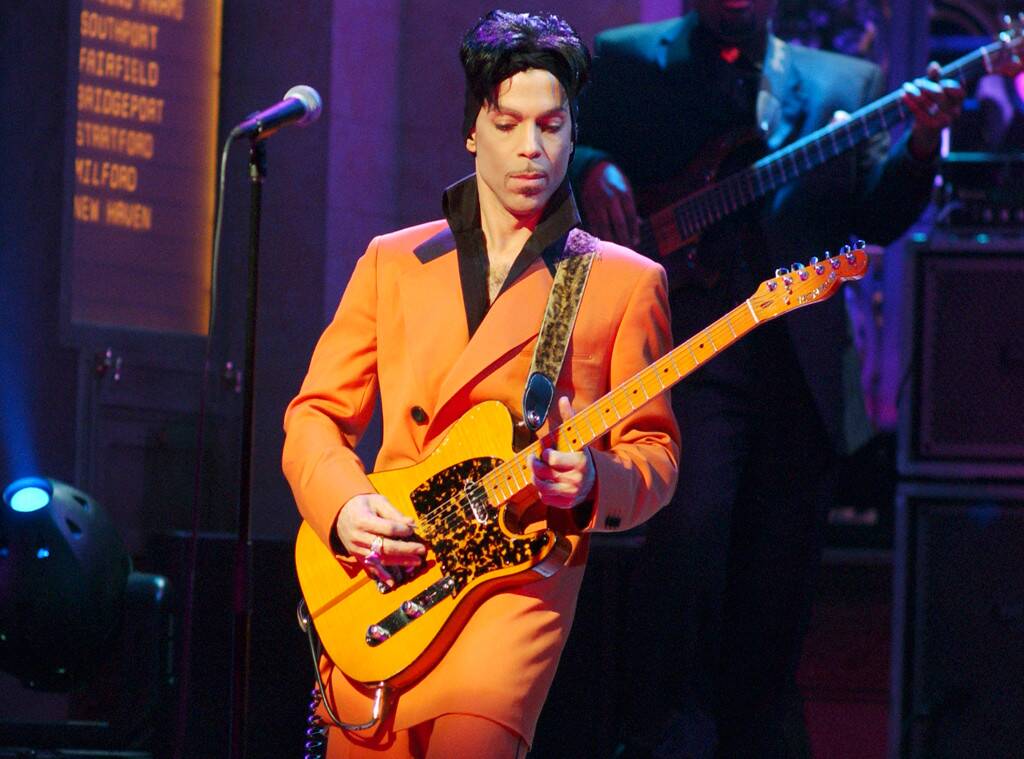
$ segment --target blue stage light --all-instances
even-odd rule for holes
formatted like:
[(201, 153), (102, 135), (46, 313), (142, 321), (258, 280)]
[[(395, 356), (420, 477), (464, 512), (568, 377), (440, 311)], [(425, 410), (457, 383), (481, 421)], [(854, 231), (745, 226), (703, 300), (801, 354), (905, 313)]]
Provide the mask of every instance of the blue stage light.
[(92, 676), (109, 655), (108, 647), (125, 609), (126, 582), (131, 570), (131, 559), (110, 518), (93, 498), (72, 486), (50, 478), (32, 477), (15, 480), (3, 490), (4, 503), (0, 505), (0, 637), (0, 669), (12, 673), (31, 688), (42, 690), (66, 690)]
[(3, 498), (9, 507), (15, 511), (25, 513), (36, 511), (45, 507), (51, 503), (53, 491), (52, 484), (46, 479), (35, 477), (27, 477), (16, 480), (4, 490)]

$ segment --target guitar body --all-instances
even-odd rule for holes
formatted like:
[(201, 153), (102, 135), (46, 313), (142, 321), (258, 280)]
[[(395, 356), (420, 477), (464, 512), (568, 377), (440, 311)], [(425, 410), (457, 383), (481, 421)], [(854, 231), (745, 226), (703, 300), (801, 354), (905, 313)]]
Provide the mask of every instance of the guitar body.
[(403, 513), (420, 519), (437, 509), (447, 509), (439, 530), (426, 542), (428, 550), (422, 570), (401, 576), (394, 589), (382, 588), (357, 562), (338, 560), (304, 521), (296, 542), (296, 565), (303, 596), (327, 654), (339, 669), (352, 679), (369, 685), (385, 681), (396, 688), (418, 679), (431, 668), (452, 643), (466, 621), (483, 600), (501, 590), (553, 574), (569, 556), (569, 543), (550, 529), (522, 535), (514, 531), (515, 516), (510, 505), (495, 507), (478, 498), (466, 485), (513, 456), (514, 423), (508, 409), (498, 401), (477, 404), (461, 417), (426, 458), (413, 466), (369, 475), (374, 488)]

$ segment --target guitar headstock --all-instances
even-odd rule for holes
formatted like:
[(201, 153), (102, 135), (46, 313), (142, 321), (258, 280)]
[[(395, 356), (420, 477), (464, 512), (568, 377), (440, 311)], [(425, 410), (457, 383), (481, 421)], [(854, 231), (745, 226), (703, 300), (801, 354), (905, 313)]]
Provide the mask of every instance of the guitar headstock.
[(987, 72), (1012, 77), (1024, 70), (1024, 62), (1022, 62), (1022, 49), (1024, 49), (1024, 13), (1019, 13), (1015, 19), (1008, 15), (1003, 17), (1004, 31), (1000, 33), (998, 42), (984, 48), (984, 61)]
[(777, 269), (775, 277), (762, 283), (750, 300), (759, 320), (771, 319), (798, 308), (830, 298), (843, 281), (859, 279), (864, 276), (868, 266), (868, 259), (864, 241), (858, 241), (855, 247), (845, 246), (835, 255), (826, 252), (823, 260), (813, 256), (807, 264), (795, 263), (792, 267)]

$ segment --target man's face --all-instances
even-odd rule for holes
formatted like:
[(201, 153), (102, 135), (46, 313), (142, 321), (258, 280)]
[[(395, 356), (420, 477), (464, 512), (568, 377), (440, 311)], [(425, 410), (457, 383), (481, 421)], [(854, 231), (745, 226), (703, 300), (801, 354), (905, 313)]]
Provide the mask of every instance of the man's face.
[(467, 149), (476, 156), (475, 162), (482, 207), (495, 201), (516, 218), (526, 218), (540, 213), (565, 176), (571, 152), (572, 132), (568, 102), (564, 90), (555, 76), (543, 69), (528, 69), (512, 76), (499, 84), (495, 106), (485, 104), (479, 111), (474, 128), (466, 142)]
[(738, 44), (750, 39), (762, 36), (766, 30), (768, 21), (776, 9), (776, 0), (695, 0), (695, 7), (704, 26), (726, 42)]

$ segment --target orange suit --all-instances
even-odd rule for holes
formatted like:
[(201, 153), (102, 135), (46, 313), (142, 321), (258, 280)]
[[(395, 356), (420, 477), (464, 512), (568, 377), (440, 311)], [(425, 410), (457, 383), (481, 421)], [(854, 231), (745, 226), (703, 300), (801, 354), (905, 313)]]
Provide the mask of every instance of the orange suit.
[[(383, 413), (383, 437), (375, 469), (401, 468), (422, 459), (452, 423), (477, 402), (497, 399), (521, 416), (521, 398), (553, 276), (540, 257), (500, 293), (470, 338), (455, 247), (445, 221), (437, 221), (375, 238), (358, 262), (334, 318), (317, 345), (300, 392), (286, 411), (283, 465), (302, 516), (328, 545), (339, 509), (353, 496), (373, 492), (353, 448), (370, 418), (379, 394)], [(498, 722), (530, 741), (571, 623), (588, 547), (587, 531), (626, 530), (644, 521), (670, 499), (675, 484), (679, 434), (665, 394), (637, 410), (592, 447), (597, 479), (589, 512), (531, 508), (525, 523), (548, 516), (550, 525), (568, 534), (575, 548), (568, 565), (552, 576), (485, 600), (439, 663), (419, 681), (396, 696), (388, 729), (402, 730), (447, 713), (475, 714)], [(600, 242), (556, 391), (580, 409), (655, 360), (671, 347), (665, 273), (660, 266), (618, 245)], [(334, 670), (329, 689), (343, 721), (364, 721), (371, 703), (365, 691)], [(443, 241), (441, 250), (425, 259), (416, 253), (425, 241)], [(555, 407), (541, 433), (560, 421)]]

